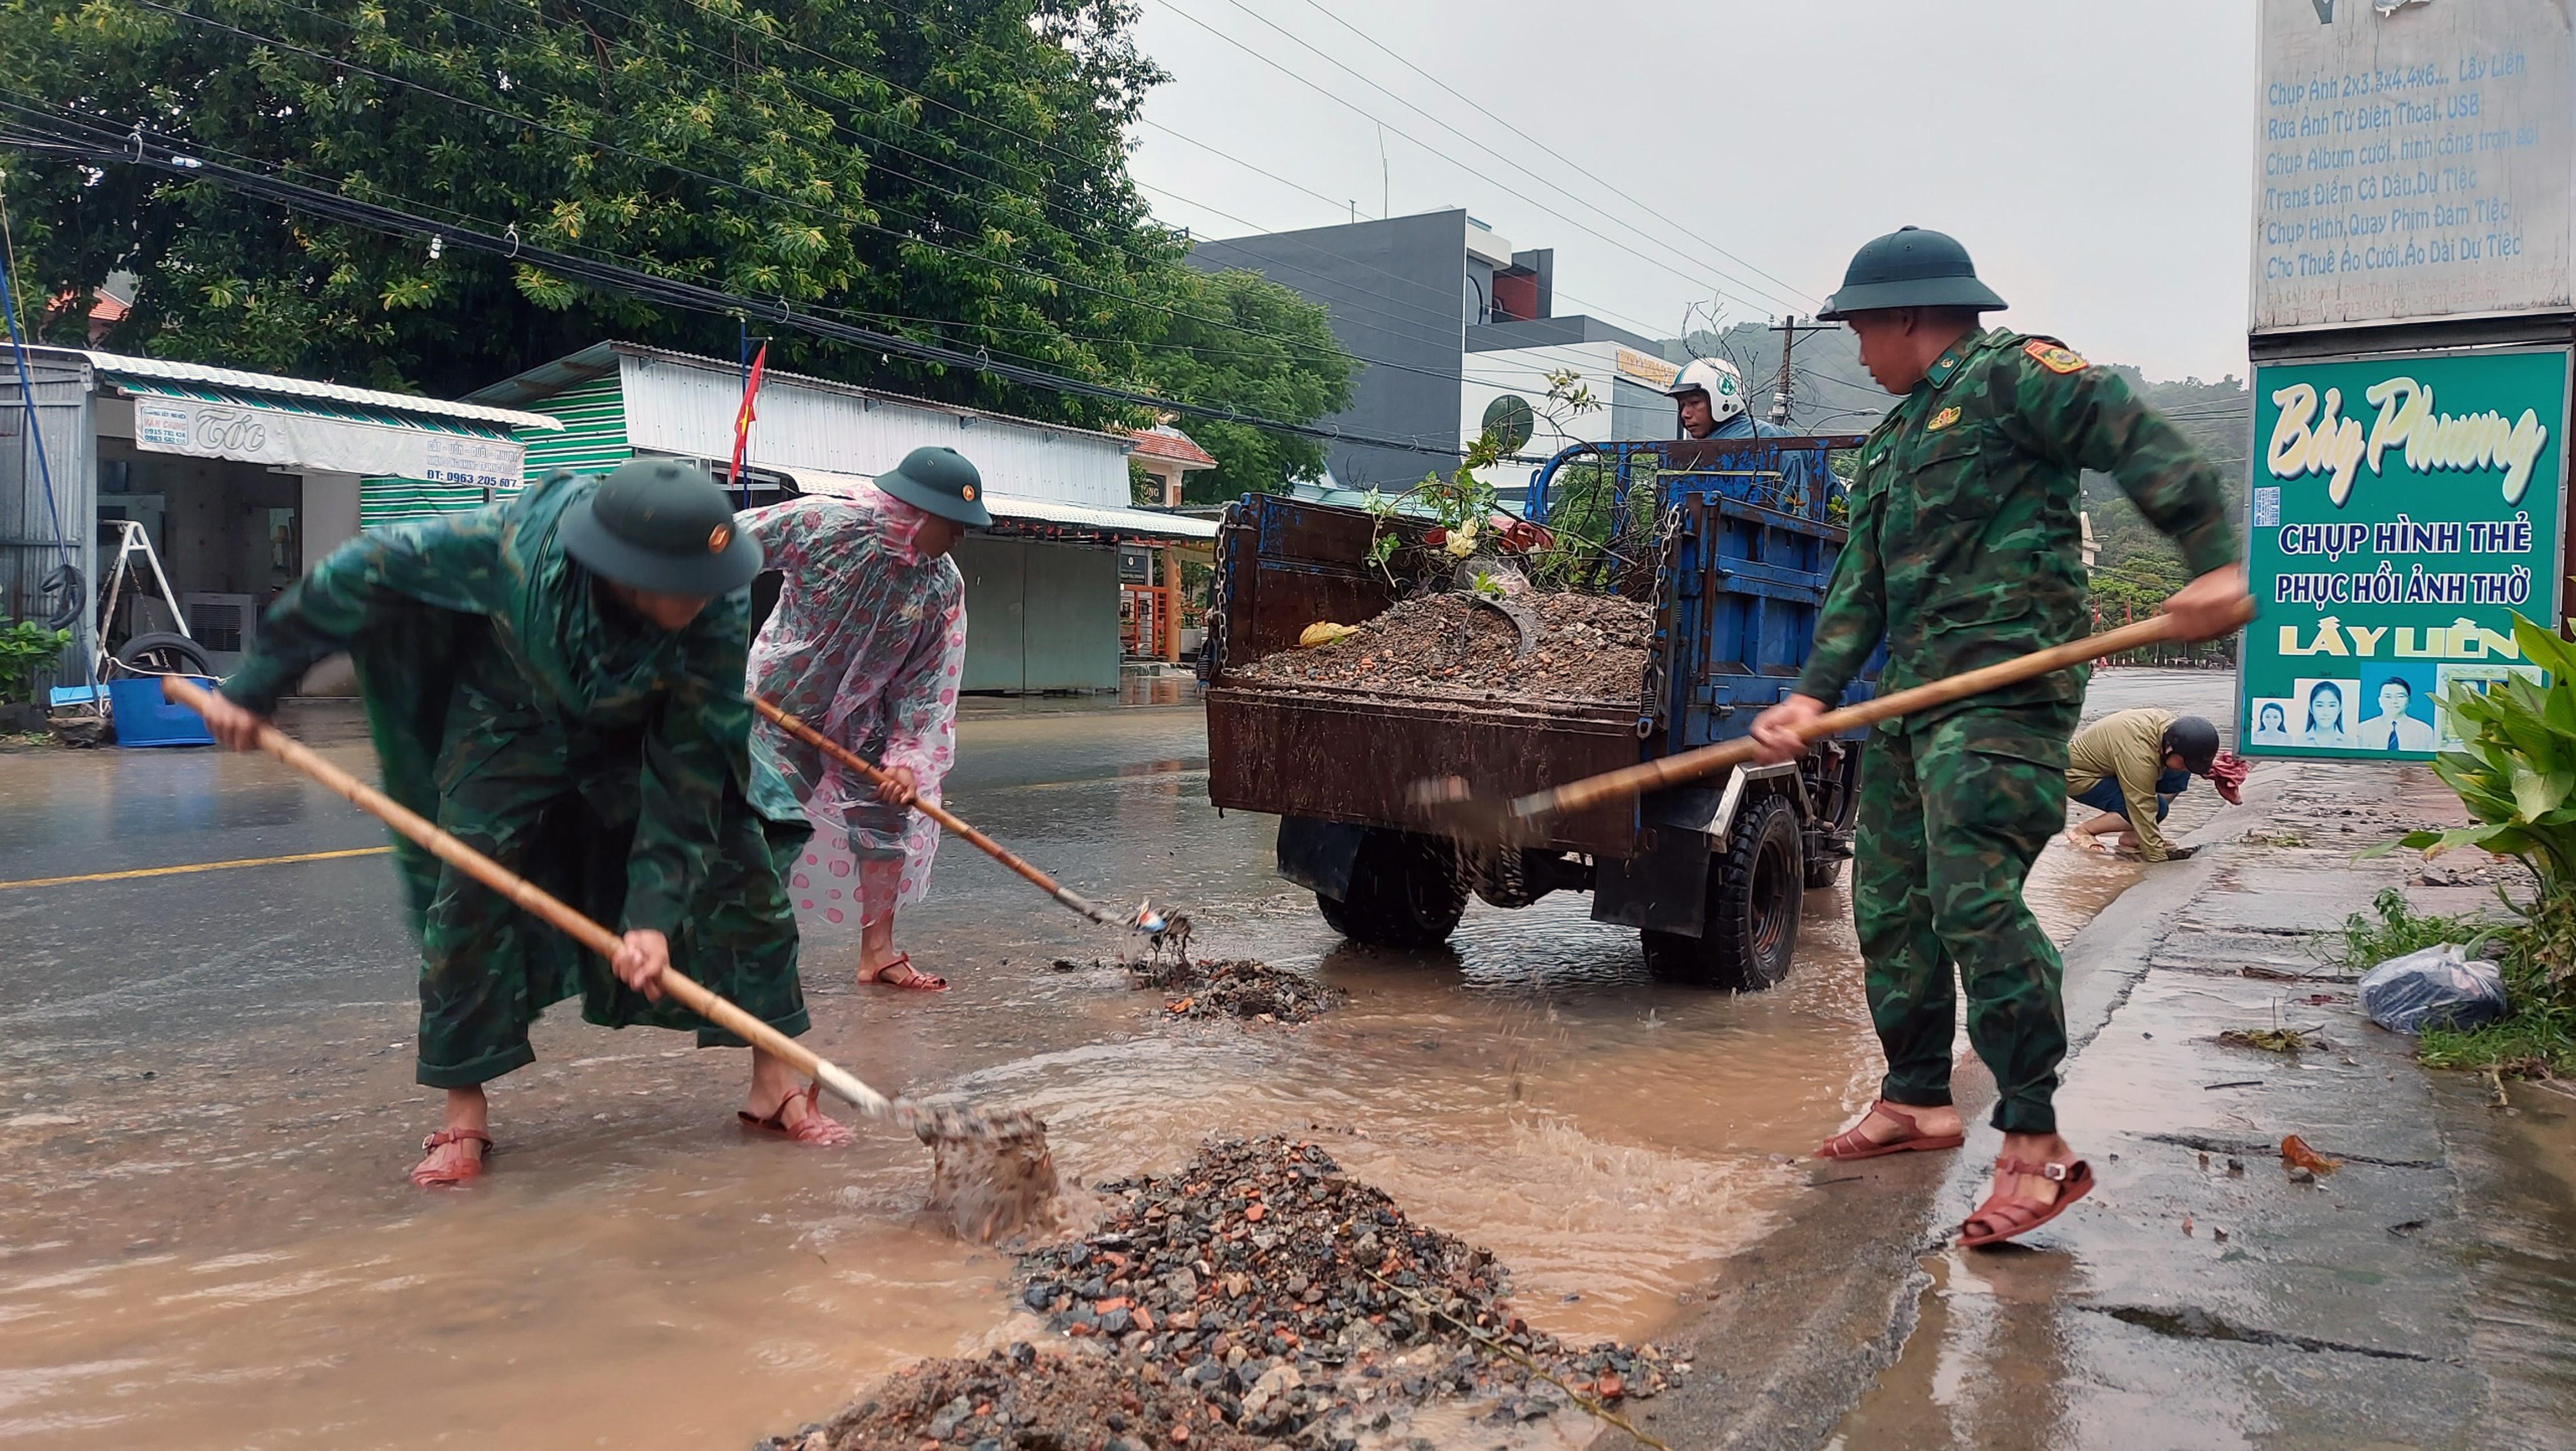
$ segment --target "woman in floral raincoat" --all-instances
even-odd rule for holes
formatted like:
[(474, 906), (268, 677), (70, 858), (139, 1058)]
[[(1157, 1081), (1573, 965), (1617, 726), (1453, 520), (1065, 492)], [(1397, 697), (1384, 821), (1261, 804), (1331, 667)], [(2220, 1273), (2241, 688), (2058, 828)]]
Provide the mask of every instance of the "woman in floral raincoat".
[(990, 525), (976, 468), (950, 448), (920, 448), (856, 499), (809, 496), (755, 511), (744, 522), (783, 581), (776, 608), (759, 632), (749, 657), (750, 687), (895, 777), (880, 790), (761, 719), (753, 748), (784, 775), (816, 830), (790, 876), (790, 895), (798, 909), (836, 925), (856, 915), (861, 925), (860, 983), (944, 991), (945, 979), (917, 970), (894, 945), (894, 910), (924, 896), (938, 837), (937, 823), (909, 809), (916, 798), (935, 801), (953, 758), (955, 713), (966, 640), (963, 578), (947, 553), (966, 528)]

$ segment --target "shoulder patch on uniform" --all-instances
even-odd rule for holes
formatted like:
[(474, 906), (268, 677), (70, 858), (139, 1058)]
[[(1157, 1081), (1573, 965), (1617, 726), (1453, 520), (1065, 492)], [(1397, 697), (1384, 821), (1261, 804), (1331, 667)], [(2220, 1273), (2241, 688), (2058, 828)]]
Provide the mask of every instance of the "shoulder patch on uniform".
[(2085, 359), (2062, 345), (2046, 339), (2032, 339), (2024, 345), (2023, 351), (2042, 366), (2058, 374), (2071, 374), (2082, 370), (2088, 365)]
[(1954, 405), (1943, 409), (1932, 417), (1926, 425), (1927, 432), (1944, 430), (1957, 422), (1961, 415), (1961, 409)]

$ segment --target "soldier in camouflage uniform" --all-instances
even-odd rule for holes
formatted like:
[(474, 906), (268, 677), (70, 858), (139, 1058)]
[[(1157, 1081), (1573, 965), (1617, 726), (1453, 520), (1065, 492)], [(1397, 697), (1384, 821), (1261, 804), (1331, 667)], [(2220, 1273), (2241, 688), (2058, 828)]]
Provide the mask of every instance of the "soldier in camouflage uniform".
[[(603, 478), (558, 475), (490, 509), (371, 532), (339, 548), (265, 614), (256, 650), (227, 682), (207, 721), (223, 743), (244, 750), (279, 698), (325, 655), (348, 649), (356, 666), (389, 795), (590, 916), (623, 930), (626, 949), (608, 964), (402, 836), (393, 839), (413, 925), (423, 947), (417, 1081), (449, 1091), (445, 1128), (430, 1137), (413, 1180), (427, 1187), (476, 1177), (491, 1142), (483, 1084), (534, 1060), (528, 1028), (546, 1006), (578, 995), (590, 1023), (695, 1029), (702, 1047), (741, 1045), (660, 995), (660, 970), (674, 966), (791, 1036), (809, 1028), (797, 971), (797, 931), (782, 874), (807, 833), (800, 811), (774, 771), (754, 769), (744, 698), (750, 582), (761, 554), (704, 474), (671, 461), (637, 461)], [(779, 1060), (756, 1051), (748, 1122), (814, 1144), (847, 1139)]]
[[(2167, 608), (2201, 638), (2227, 632), (2246, 583), (2216, 472), (2116, 374), (2093, 367), (2054, 339), (1980, 328), (1977, 314), (2005, 306), (1976, 276), (1963, 248), (1942, 234), (1908, 228), (1864, 246), (1821, 318), (1849, 321), (1874, 379), (1902, 398), (1866, 440), (1850, 495), (1850, 528), (1796, 692), (1754, 723), (1768, 760), (1792, 759), (1802, 748), (1795, 727), (1823, 712), (1884, 642), (1883, 692), (1923, 684), (2077, 638), (2085, 631), (2087, 583), (2080, 556), (2079, 473), (2109, 472), (2148, 520), (2176, 541), (2197, 578)], [(1818, 1151), (1831, 1159), (1960, 1146), (1964, 1134), (1950, 1096), (1956, 970), (1966, 995), (1969, 1039), (1999, 1085), (1993, 1123), (2006, 1134), (1991, 1197), (1962, 1228), (1963, 1244), (2008, 1239), (2052, 1218), (2091, 1186), (2090, 1172), (2058, 1134), (2051, 1100), (2066, 1043), (2059, 956), (2022, 901), (2021, 885), (2043, 846), (2065, 826), (2065, 769), (2087, 675), (2078, 668), (1880, 725), (1863, 756), (1853, 894), (1871, 1012), (1889, 1062), (1879, 1101), (1862, 1121)]]

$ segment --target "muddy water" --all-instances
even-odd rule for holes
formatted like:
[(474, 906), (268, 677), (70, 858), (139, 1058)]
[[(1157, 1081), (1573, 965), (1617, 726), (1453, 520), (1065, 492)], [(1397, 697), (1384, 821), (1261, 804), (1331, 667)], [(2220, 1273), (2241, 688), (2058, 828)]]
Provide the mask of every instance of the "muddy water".
[[(730, 1445), (816, 1417), (906, 1358), (967, 1350), (1027, 1328), (1008, 1312), (1005, 1258), (955, 1241), (922, 1212), (930, 1161), (909, 1137), (872, 1127), (852, 1150), (825, 1153), (742, 1139), (731, 1121), (745, 1065), (667, 1035), (605, 1033), (558, 1014), (538, 1028), (539, 1063), (495, 1086), (495, 1169), (474, 1191), (422, 1196), (402, 1181), (435, 1104), (410, 1082), (410, 963), (381, 859), (357, 859), (0, 893), (8, 991), (0, 1000), (0, 1436), (32, 1446)], [(823, 928), (808, 939), (815, 1046), (880, 1088), (951, 1092), (1044, 1112), (1068, 1181), (1178, 1166), (1208, 1133), (1310, 1134), (1426, 1221), (1491, 1246), (1515, 1270), (1524, 1312), (1558, 1334), (1652, 1338), (1712, 1263), (1760, 1238), (1806, 1175), (1797, 1157), (1871, 1096), (1876, 1070), (1842, 889), (1811, 895), (1797, 971), (1779, 991), (1735, 999), (1648, 982), (1632, 934), (1591, 924), (1580, 896), (1509, 914), (1475, 906), (1448, 950), (1384, 955), (1342, 945), (1269, 872), (1269, 822), (1210, 810), (1195, 711), (1000, 712), (968, 720), (953, 807), (1097, 896), (1185, 903), (1205, 949), (1307, 967), (1352, 996), (1346, 1009), (1297, 1030), (1163, 1023), (1117, 973), (1050, 969), (1116, 947), (963, 851), (942, 859), (939, 899), (904, 919), (905, 943), (958, 987), (943, 998), (854, 989), (855, 933)], [(0, 880), (366, 845), (381, 838), (256, 760), (112, 754), (0, 760)], [(2137, 869), (2052, 848), (2032, 895), (2061, 939), (2128, 883)]]

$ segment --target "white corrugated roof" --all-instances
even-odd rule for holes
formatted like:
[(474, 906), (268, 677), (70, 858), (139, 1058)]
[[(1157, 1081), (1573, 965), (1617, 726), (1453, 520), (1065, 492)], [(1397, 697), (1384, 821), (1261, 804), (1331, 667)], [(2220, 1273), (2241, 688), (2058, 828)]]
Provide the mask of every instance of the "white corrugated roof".
[[(1212, 540), (1218, 533), (1217, 522), (1159, 511), (1023, 498), (988, 493), (983, 500), (989, 512), (998, 518), (1059, 524), (1097, 529), (1107, 533), (1154, 538)], [(872, 481), (866, 477), (799, 468), (784, 470), (803, 492), (850, 498)]]
[(101, 374), (127, 376), (231, 390), (326, 400), (360, 408), (471, 420), (507, 427), (562, 431), (563, 422), (548, 415), (246, 371), (92, 351), (82, 353)]

